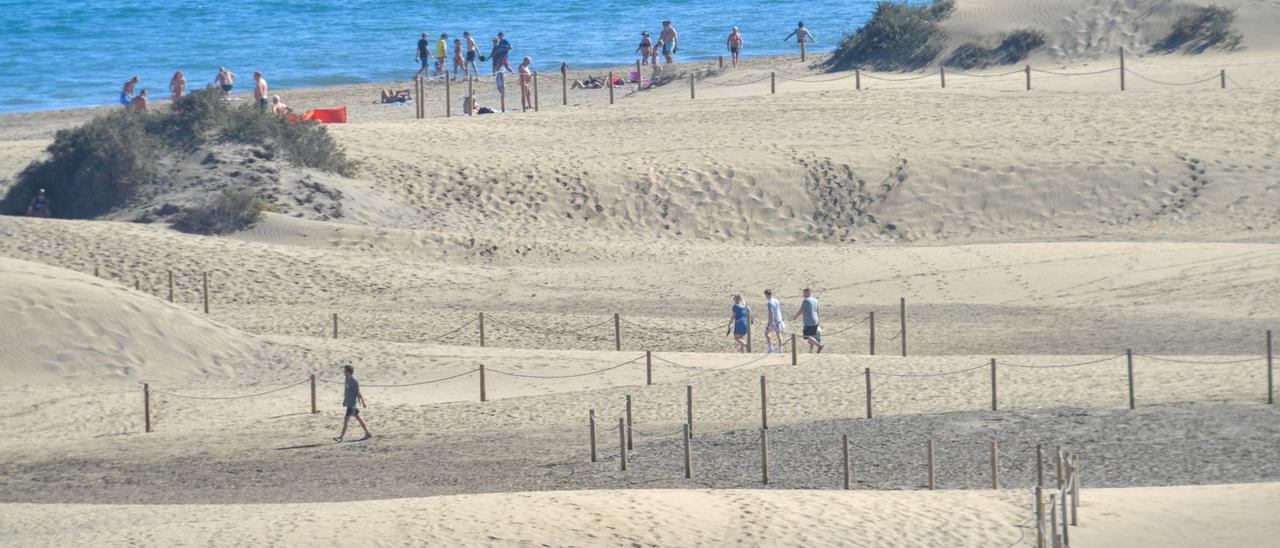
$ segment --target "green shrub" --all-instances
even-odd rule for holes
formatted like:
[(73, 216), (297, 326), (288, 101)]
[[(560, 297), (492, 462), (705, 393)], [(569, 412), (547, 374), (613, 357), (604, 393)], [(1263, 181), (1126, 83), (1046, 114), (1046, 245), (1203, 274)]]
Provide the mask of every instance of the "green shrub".
[(1211, 48), (1233, 51), (1241, 47), (1244, 37), (1234, 29), (1236, 15), (1235, 10), (1213, 5), (1199, 10), (1196, 14), (1182, 17), (1173, 26), (1168, 35), (1153, 47), (1155, 52), (1170, 53), (1181, 50), (1185, 54), (1200, 54)]
[(970, 43), (960, 46), (944, 61), (945, 65), (964, 69), (983, 68), (994, 65), (1005, 65), (1019, 63), (1028, 57), (1030, 53), (1043, 46), (1046, 42), (1044, 34), (1038, 30), (1028, 29), (1021, 29), (1007, 36), (995, 47), (989, 47), (976, 43)]
[(32, 163), (20, 173), (0, 204), (0, 213), (22, 215), (40, 188), (45, 189), (50, 198), (52, 215), (62, 218), (94, 218), (129, 202), (141, 187), (159, 183), (161, 161), (168, 155), (185, 153), (203, 144), (222, 141), (261, 145), (273, 143), (283, 150), (285, 159), (295, 165), (347, 175), (354, 173), (355, 165), (322, 125), (316, 122), (289, 124), (284, 117), (260, 110), (256, 105), (231, 106), (216, 90), (197, 90), (172, 105), (173, 109), (143, 113), (130, 113), (120, 110), (95, 118), (82, 126), (57, 132), (53, 143), (47, 149), (48, 157)]
[(232, 233), (249, 227), (260, 219), (263, 211), (267, 208), (267, 204), (250, 192), (226, 190), (213, 200), (201, 207), (185, 209), (175, 220), (173, 227), (184, 232), (208, 235)]
[(833, 54), (824, 64), (831, 70), (847, 70), (860, 67), (881, 70), (906, 70), (920, 68), (934, 61), (945, 45), (946, 35), (936, 23), (948, 17), (955, 7), (955, 0), (935, 0), (927, 4), (911, 4), (896, 2), (880, 2), (870, 20), (852, 35), (847, 35), (841, 40)]

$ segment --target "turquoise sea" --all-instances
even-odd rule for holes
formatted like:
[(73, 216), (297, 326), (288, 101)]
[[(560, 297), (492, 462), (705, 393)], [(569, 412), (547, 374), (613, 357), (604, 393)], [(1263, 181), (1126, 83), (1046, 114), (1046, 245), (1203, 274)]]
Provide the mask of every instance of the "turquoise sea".
[(262, 70), (274, 89), (409, 79), (415, 69), (414, 50), (420, 32), (476, 35), (485, 54), (491, 37), (502, 30), (514, 46), (513, 60), (532, 55), (538, 70), (553, 70), (563, 61), (577, 68), (632, 62), (642, 29), (656, 36), (662, 19), (671, 19), (680, 34), (680, 59), (714, 58), (724, 52), (724, 41), (731, 26), (738, 25), (745, 35), (747, 56), (797, 52), (795, 43), (780, 40), (802, 19), (820, 41), (815, 50), (829, 49), (841, 35), (862, 25), (874, 8), (874, 0), (770, 0), (762, 2), (731, 2), (707, 0), (633, 1), (602, 0), (410, 1), (319, 0), (291, 2), (244, 0), (199, 1), (163, 0), (0, 0), (0, 112), (20, 112), (114, 103), (124, 81), (136, 74), (156, 98), (168, 97), (167, 84), (175, 70), (185, 71), (190, 89), (209, 85), (221, 64), (235, 71), (246, 87), (254, 70)]

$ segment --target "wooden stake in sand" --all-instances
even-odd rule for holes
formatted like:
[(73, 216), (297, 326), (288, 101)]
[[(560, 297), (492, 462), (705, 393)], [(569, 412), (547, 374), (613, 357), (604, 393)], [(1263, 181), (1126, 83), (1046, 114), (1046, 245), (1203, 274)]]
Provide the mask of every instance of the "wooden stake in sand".
[(562, 63), (560, 69), (562, 76), (562, 104), (567, 107), (567, 92), (568, 88), (567, 83), (567, 63)]
[(941, 88), (946, 89), (945, 66), (940, 66), (939, 69), (940, 78), (941, 84)]
[(934, 441), (931, 437), (927, 443), (928, 488), (930, 490), (935, 490), (935, 446)]
[(800, 41), (800, 56), (802, 62), (806, 61), (806, 44), (804, 41)]
[(614, 104), (614, 85), (613, 74), (611, 71), (608, 75), (608, 80), (607, 85), (609, 97), (609, 104), (612, 105)]
[(991, 407), (992, 411), (998, 411), (997, 388), (997, 366), (996, 359), (992, 358), (990, 362), (991, 384)]
[(1120, 69), (1119, 67), (1120, 83), (1120, 90), (1124, 92), (1126, 87), (1125, 82), (1125, 74), (1126, 70), (1125, 63), (1125, 52), (1123, 47), (1121, 47), (1119, 53)]
[(866, 406), (866, 419), (872, 419), (872, 393), (871, 372), (871, 368), (865, 368)]
[(446, 117), (451, 117), (451, 79), (449, 74), (447, 71), (444, 76), (445, 90), (445, 113)]
[(173, 304), (174, 301), (174, 278), (172, 270), (168, 270), (168, 301)]
[(696, 89), (695, 85), (696, 81), (696, 77), (691, 73), (689, 80), (690, 84), (690, 96), (691, 100), (696, 99)]
[(1035, 490), (1034, 499), (1037, 543), (1036, 544), (1038, 548), (1044, 548), (1045, 529), (1043, 501), (1043, 487), (1036, 485)]
[(589, 412), (589, 431), (590, 453), (591, 462), (597, 462), (598, 459), (597, 454), (596, 431), (596, 423), (594, 410), (592, 408)]
[(143, 387), (144, 397), (144, 430), (147, 434), (151, 432), (150, 402), (149, 384), (144, 383)]
[(761, 445), (762, 467), (762, 482), (767, 485), (769, 482), (769, 454), (768, 433), (767, 429), (761, 428)]
[(481, 364), (480, 363), (479, 368), (479, 379), (480, 401), (484, 403), (487, 399), (486, 388), (485, 365)]
[(792, 333), (790, 338), (791, 358), (791, 365), (796, 366), (798, 363), (797, 350), (797, 346), (796, 344), (797, 338), (795, 333)]
[(1273, 370), (1272, 330), (1267, 330), (1266, 334), (1267, 390), (1267, 404), (1274, 404)]
[(140, 280), (136, 280), (135, 278), (135, 291), (140, 291)]
[(1043, 463), (1042, 446), (1039, 444), (1036, 445), (1036, 478), (1037, 482), (1036, 484), (1038, 488), (1043, 486)]
[(1226, 78), (1225, 69), (1220, 69), (1220, 85), (1221, 89), (1226, 89)]
[(646, 351), (646, 385), (652, 385), (652, 358), (651, 351)]
[(855, 69), (855, 88), (857, 91), (861, 91), (860, 76), (860, 69)]
[(101, 277), (100, 276), (100, 269), (99, 267), (96, 263), (94, 266), (93, 274), (95, 278)]
[(615, 339), (615, 351), (621, 351), (622, 346), (621, 343), (621, 337), (620, 316), (617, 312), (614, 315)]
[(748, 354), (753, 353), (752, 342), (752, 322), (752, 318), (748, 314), (748, 322), (746, 338), (746, 348)]
[(692, 478), (690, 443), (690, 438), (691, 438), (689, 425), (687, 423), (683, 425), (683, 447), (684, 455), (685, 477), (687, 480)]
[(772, 71), (770, 76), (771, 88), (771, 94), (776, 94), (776, 73)]
[(338, 332), (338, 314), (333, 312), (332, 317), (332, 321), (333, 339), (339, 339)]
[(1133, 357), (1132, 349), (1126, 350), (1128, 377), (1128, 385), (1129, 407), (1131, 410), (1135, 409), (1134, 378)]
[(1064, 474), (1064, 457), (1062, 448), (1059, 445), (1056, 449), (1056, 456), (1055, 460), (1056, 464), (1056, 471), (1057, 487), (1060, 491), (1062, 489), (1065, 481)]
[(1062, 548), (1060, 537), (1058, 533), (1057, 508), (1057, 494), (1051, 494), (1049, 498), (1049, 512), (1050, 530), (1053, 548)]
[(626, 431), (626, 446), (628, 450), (633, 450), (632, 415), (632, 398), (629, 394), (625, 396), (625, 409)]
[(693, 435), (693, 393), (691, 385), (686, 385), (686, 423), (689, 429), (690, 437)]
[(1031, 69), (1030, 65), (1026, 65), (1024, 71), (1025, 71), (1026, 89), (1027, 91), (1031, 91), (1032, 88), (1031, 83)]
[(318, 414), (317, 400), (316, 379), (315, 374), (311, 374), (309, 378), (310, 382), (310, 394), (311, 414)]
[(767, 392), (766, 377), (762, 375), (760, 378), (760, 393), (761, 401), (760, 399), (762, 424), (762, 430), (768, 430), (767, 409)]
[(621, 471), (627, 471), (628, 468), (627, 455), (626, 432), (627, 430), (624, 423), (624, 419), (619, 418), (618, 423), (620, 443), (620, 453)]
[(991, 440), (990, 445), (991, 486), (993, 490), (999, 490), (999, 475), (998, 442), (995, 440)]
[(203, 308), (205, 315), (209, 314), (209, 298), (208, 275), (207, 271), (202, 273), (203, 287)]
[(505, 93), (506, 85), (501, 72), (499, 72), (497, 76), (500, 80), (501, 84), (499, 85), (500, 105), (500, 111), (504, 113), (506, 112), (505, 105)]
[(533, 101), (534, 111), (538, 113), (540, 104), (539, 102), (538, 79), (538, 73), (534, 71), (533, 76)]
[(851, 490), (851, 471), (849, 457), (849, 443), (847, 434), (842, 434), (842, 441), (843, 485), (844, 490)]
[(479, 341), (480, 347), (485, 347), (485, 323), (484, 314), (482, 311), (479, 315)]
[(901, 350), (901, 354), (903, 357), (907, 357), (907, 326), (906, 315), (905, 296), (900, 299), (900, 330)]
[(877, 353), (875, 349), (876, 345), (875, 311), (873, 311), (869, 313), (869, 354), (873, 356)]
[(724, 56), (720, 54), (718, 61), (718, 65), (719, 69), (723, 69), (724, 67)]
[(636, 91), (641, 91), (643, 88), (643, 77), (641, 69), (641, 63), (638, 59), (635, 63), (635, 74)]

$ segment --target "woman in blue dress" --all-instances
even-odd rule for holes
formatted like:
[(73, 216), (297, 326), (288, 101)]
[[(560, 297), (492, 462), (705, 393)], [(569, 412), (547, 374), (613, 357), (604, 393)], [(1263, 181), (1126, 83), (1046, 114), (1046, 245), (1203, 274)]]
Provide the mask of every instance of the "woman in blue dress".
[(751, 316), (749, 307), (744, 305), (741, 295), (733, 295), (733, 302), (731, 320), (731, 330), (734, 336), (735, 341), (739, 346), (739, 352), (747, 352), (747, 343), (745, 339), (748, 335)]

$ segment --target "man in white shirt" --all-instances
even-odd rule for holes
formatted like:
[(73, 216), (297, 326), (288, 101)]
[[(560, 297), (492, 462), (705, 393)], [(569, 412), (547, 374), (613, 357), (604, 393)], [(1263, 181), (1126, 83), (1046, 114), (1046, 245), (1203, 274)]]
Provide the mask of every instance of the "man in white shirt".
[(771, 289), (766, 289), (764, 293), (767, 309), (767, 321), (765, 332), (767, 346), (769, 354), (775, 351), (775, 346), (774, 342), (776, 338), (776, 348), (778, 352), (783, 352), (782, 334), (785, 329), (785, 324), (783, 320), (780, 303), (774, 296)]

